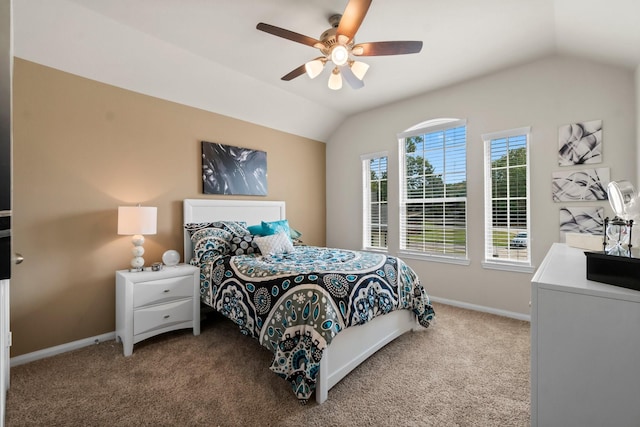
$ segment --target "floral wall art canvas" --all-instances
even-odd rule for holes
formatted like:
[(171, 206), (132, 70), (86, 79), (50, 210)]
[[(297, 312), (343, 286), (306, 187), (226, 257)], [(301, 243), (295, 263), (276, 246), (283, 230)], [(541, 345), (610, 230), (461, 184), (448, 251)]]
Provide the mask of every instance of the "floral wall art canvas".
[(202, 168), (203, 190), (204, 194), (246, 195), (267, 196), (267, 169), (266, 152), (262, 151), (210, 142), (202, 141)]
[(552, 175), (552, 197), (555, 202), (580, 201), (584, 201), (607, 200), (607, 188), (610, 178), (610, 172), (609, 168), (598, 168), (596, 169), (586, 169), (554, 172)]
[(602, 163), (602, 120), (595, 120), (586, 122), (569, 124), (559, 127), (559, 132), (558, 136), (559, 142), (559, 165), (564, 166), (599, 163)]

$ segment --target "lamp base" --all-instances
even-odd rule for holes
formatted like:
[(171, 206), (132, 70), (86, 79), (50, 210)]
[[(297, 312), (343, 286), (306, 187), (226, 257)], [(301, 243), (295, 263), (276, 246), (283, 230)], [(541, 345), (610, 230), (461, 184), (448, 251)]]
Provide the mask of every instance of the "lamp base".
[(144, 241), (144, 236), (140, 235), (134, 235), (132, 238), (132, 243), (134, 246), (131, 251), (134, 257), (130, 264), (132, 268), (130, 271), (143, 271), (144, 267), (145, 260), (142, 256), (145, 252), (143, 247)]

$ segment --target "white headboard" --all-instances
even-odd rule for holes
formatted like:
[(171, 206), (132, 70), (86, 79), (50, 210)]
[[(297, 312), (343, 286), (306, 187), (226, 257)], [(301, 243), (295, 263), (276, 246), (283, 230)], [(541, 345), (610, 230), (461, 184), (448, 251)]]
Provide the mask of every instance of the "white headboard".
[[(262, 223), (260, 221), (275, 221), (285, 219), (285, 201), (226, 200), (198, 199), (185, 199), (183, 202), (183, 224), (192, 223), (220, 221), (226, 220), (241, 221), (245, 221), (249, 226)], [(184, 256), (185, 262), (188, 262), (193, 250), (191, 241), (187, 231), (184, 232)]]

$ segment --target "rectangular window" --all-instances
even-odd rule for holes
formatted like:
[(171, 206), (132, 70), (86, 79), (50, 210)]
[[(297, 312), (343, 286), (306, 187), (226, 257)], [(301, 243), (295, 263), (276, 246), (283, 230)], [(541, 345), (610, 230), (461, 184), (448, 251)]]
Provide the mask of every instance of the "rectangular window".
[(362, 156), (363, 182), (364, 186), (363, 195), (363, 249), (387, 249), (388, 225), (388, 198), (387, 193), (388, 171), (388, 157), (386, 152), (367, 155)]
[(406, 253), (435, 257), (454, 262), (467, 259), (467, 229), (466, 120), (449, 120), (431, 125), (429, 121), (422, 126), (399, 135), (401, 166), (400, 231), (400, 250)]
[(518, 271), (518, 267), (525, 267), (522, 271), (530, 271), (531, 261), (530, 242), (531, 238), (530, 229), (529, 160), (529, 147), (530, 127), (483, 135), (485, 155), (485, 267), (510, 269)]

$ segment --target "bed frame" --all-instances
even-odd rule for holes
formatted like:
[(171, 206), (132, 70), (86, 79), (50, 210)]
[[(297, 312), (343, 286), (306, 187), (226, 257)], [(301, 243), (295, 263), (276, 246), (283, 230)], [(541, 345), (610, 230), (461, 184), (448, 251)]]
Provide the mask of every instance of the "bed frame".
[[(415, 315), (410, 310), (397, 310), (382, 316), (378, 316), (366, 324), (348, 328), (339, 333), (325, 350), (321, 362), (316, 387), (316, 401), (321, 405), (328, 397), (328, 391), (350, 372), (378, 350), (404, 333), (419, 328)], [(246, 221), (248, 225), (258, 224), (262, 221), (273, 221), (285, 219), (285, 202), (278, 201), (217, 200), (207, 199), (185, 199), (183, 203), (184, 223), (208, 222), (225, 220)], [(184, 256), (187, 261), (193, 249), (187, 232), (185, 232), (184, 245)]]

